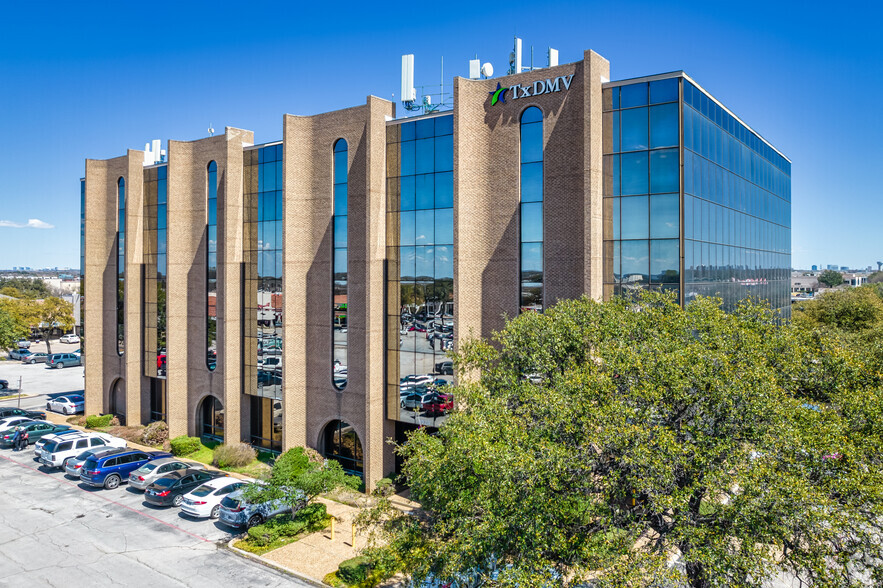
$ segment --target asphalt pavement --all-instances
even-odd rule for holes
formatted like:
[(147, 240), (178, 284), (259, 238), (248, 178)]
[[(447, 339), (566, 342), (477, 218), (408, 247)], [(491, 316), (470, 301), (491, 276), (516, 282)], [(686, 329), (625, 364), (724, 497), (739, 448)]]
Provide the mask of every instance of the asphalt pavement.
[(295, 578), (241, 557), (222, 547), (231, 537), (230, 531), (217, 522), (185, 518), (177, 508), (156, 508), (144, 503), (142, 494), (124, 485), (114, 490), (94, 489), (34, 462), (32, 447), (23, 452), (0, 450), (0, 526), (4, 531), (0, 536), (0, 587), (35, 586), (104, 586), (199, 587), (214, 588), (230, 586), (308, 586)]

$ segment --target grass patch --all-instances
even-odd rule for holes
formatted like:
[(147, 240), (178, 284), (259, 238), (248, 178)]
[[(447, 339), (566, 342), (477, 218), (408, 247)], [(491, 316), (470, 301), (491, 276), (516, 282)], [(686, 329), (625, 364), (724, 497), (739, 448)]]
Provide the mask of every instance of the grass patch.
[[(275, 457), (273, 454), (259, 451), (256, 460), (246, 466), (225, 468), (223, 470), (244, 475), (255, 478), (262, 478), (269, 474), (271, 468), (269, 464)], [(221, 443), (214, 441), (204, 440), (200, 442), (200, 447), (193, 453), (183, 456), (185, 459), (195, 461), (207, 465), (212, 465), (214, 450)]]

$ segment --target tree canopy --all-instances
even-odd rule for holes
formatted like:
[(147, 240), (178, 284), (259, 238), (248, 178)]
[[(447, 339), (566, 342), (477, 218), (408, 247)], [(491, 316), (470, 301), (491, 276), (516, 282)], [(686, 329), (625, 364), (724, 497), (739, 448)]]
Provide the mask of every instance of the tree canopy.
[(0, 278), (0, 293), (18, 298), (35, 299), (40, 299), (48, 297), (52, 294), (43, 280), (38, 278)]
[(843, 283), (844, 282), (843, 275), (839, 272), (832, 270), (824, 270), (820, 275), (818, 279), (819, 282), (826, 285), (830, 287), (834, 287)]
[(5, 349), (11, 349), (15, 344), (15, 342), (26, 336), (29, 332), (28, 323), (22, 312), (21, 304), (16, 300), (4, 299), (0, 299), (0, 348)]
[(415, 578), (458, 579), (463, 585), (577, 586), (590, 580), (595, 586), (656, 586), (681, 573), (693, 588), (756, 586), (779, 571), (792, 574), (815, 586), (851, 586), (850, 582), (871, 573), (879, 583), (883, 577), (873, 566), (883, 555), (878, 535), (883, 507), (881, 373), (869, 373), (859, 354), (801, 327), (784, 324), (765, 306), (746, 301), (728, 315), (718, 299), (699, 299), (682, 310), (672, 298), (650, 292), (632, 301), (617, 299), (602, 304), (585, 299), (560, 303), (543, 314), (523, 313), (490, 341), (466, 341), (455, 359), (463, 384), (455, 389), (460, 407), (435, 434), (418, 429), (398, 451), (404, 459), (403, 476), (425, 511), (420, 517), (399, 513), (383, 499), (363, 520), (379, 525), (367, 554)]

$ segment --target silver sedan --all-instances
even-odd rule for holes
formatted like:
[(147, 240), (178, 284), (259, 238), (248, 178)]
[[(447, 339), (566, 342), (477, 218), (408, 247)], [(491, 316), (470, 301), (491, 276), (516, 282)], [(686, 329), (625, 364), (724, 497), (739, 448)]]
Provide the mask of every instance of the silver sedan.
[(154, 460), (147, 463), (130, 474), (129, 481), (129, 486), (139, 490), (144, 490), (157, 479), (172, 472), (188, 469), (204, 469), (205, 465), (196, 462), (188, 461), (184, 461), (178, 458), (172, 457)]

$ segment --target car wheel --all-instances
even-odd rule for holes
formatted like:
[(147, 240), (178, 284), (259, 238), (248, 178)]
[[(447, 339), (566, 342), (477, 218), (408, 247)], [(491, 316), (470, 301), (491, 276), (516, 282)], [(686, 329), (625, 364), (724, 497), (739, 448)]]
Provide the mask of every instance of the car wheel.
[(71, 413), (73, 412), (66, 407), (63, 409), (63, 413), (67, 415), (73, 414)]
[(72, 458), (70, 457), (63, 460), (61, 467), (63, 469), (65, 469)]
[(179, 494), (173, 498), (172, 505), (176, 507), (180, 507), (183, 502), (183, 495)]
[(50, 403), (47, 403), (46, 408), (47, 410), (51, 410), (51, 408)]
[(108, 476), (105, 480), (104, 484), (104, 488), (109, 489), (113, 489), (117, 488), (120, 484), (120, 478), (117, 474), (113, 474)]
[(28, 363), (32, 365), (34, 365), (36, 363), (35, 360), (31, 359)]
[(65, 366), (64, 365), (63, 363), (59, 363), (55, 366), (59, 369), (61, 369)]
[(251, 528), (260, 524), (263, 522), (262, 516), (258, 514), (253, 514), (248, 520), (247, 524), (247, 528)]
[(212, 509), (210, 513), (210, 518), (212, 519), (216, 519), (219, 517), (220, 509), (220, 505), (215, 505)]

